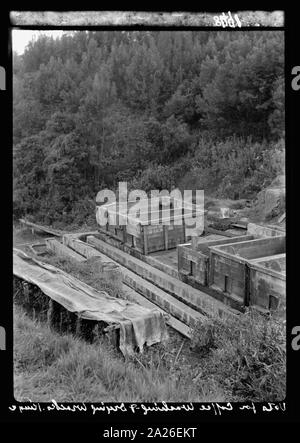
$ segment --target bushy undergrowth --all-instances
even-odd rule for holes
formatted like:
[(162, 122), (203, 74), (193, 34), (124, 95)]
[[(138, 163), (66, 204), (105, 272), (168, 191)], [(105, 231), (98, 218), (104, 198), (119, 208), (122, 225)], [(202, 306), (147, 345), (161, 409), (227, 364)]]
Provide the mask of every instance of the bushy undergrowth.
[[(203, 190), (208, 195), (220, 198), (238, 199), (245, 198), (255, 198), (260, 191), (271, 183), (275, 177), (285, 173), (285, 148), (283, 139), (273, 144), (265, 142), (255, 142), (250, 138), (245, 139), (233, 136), (222, 140), (212, 138), (207, 135), (201, 137), (190, 148), (189, 152), (175, 161), (168, 164), (159, 164), (153, 161), (144, 169), (131, 173), (129, 177), (122, 176), (120, 181), (128, 181), (128, 192), (134, 189), (139, 189), (149, 192), (155, 189), (166, 189), (170, 191), (177, 186), (181, 191), (187, 190)], [(35, 221), (61, 229), (74, 229), (85, 226), (96, 227), (95, 206), (94, 198), (90, 197), (76, 198), (65, 207), (63, 203), (59, 206), (54, 202), (40, 200), (34, 210), (27, 211), (21, 200), (16, 197), (14, 205), (14, 215), (15, 219), (25, 215)], [(117, 180), (115, 184), (111, 189), (118, 189)], [(108, 187), (103, 183), (98, 190)]]
[(90, 344), (68, 334), (62, 336), (50, 329), (45, 325), (31, 319), (17, 307), (15, 317), (14, 350), (15, 360), (15, 397), (20, 398), (29, 398), (33, 401), (49, 401), (53, 398), (59, 401), (240, 401), (284, 401), (286, 380), (284, 326), (271, 319), (267, 320), (248, 314), (235, 321), (225, 320), (208, 320), (196, 328), (191, 345), (186, 341), (181, 346), (181, 341), (155, 345), (146, 349), (143, 353), (126, 359), (114, 348), (100, 338), (95, 343)]
[(284, 323), (271, 317), (266, 318), (250, 310), (234, 319), (229, 318), (225, 320), (217, 319), (209, 319), (195, 328), (193, 338), (193, 347), (203, 358), (203, 372), (207, 378), (213, 377), (224, 389), (240, 400), (259, 401), (281, 401), (285, 398), (286, 376), (286, 360), (285, 327)]
[(235, 137), (230, 137), (221, 141), (214, 140), (208, 137), (201, 137), (194, 151), (194, 156), (191, 162), (191, 168), (179, 182), (180, 189), (203, 189), (208, 194), (223, 198), (237, 199), (244, 198), (254, 198), (259, 191), (270, 184), (273, 179), (278, 175), (284, 174), (285, 164), (285, 151), (284, 140), (282, 139), (272, 145), (265, 142), (253, 142), (250, 137), (246, 139)]

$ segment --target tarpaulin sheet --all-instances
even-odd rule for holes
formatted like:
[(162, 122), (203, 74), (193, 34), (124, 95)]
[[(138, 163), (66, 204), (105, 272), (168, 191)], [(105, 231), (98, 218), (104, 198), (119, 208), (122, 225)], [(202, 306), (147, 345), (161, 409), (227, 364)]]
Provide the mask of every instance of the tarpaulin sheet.
[(150, 345), (160, 342), (168, 337), (165, 321), (162, 313), (155, 309), (151, 310), (129, 301), (109, 296), (106, 292), (97, 290), (63, 271), (51, 265), (31, 257), (19, 250), (14, 249), (13, 259), (13, 271), (14, 275), (39, 287), (42, 292), (71, 312), (76, 313), (79, 317), (89, 320), (103, 321), (109, 324), (120, 324), (120, 350), (124, 355), (133, 354), (136, 347), (142, 352), (145, 344)]

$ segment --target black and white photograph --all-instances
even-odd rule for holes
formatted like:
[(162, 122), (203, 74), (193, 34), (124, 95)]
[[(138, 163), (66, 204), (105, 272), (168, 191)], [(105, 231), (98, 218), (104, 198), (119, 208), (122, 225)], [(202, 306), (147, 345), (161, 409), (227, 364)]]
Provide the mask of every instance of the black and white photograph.
[[(283, 11), (238, 13), (208, 14), (198, 26), (195, 15), (176, 28), (176, 15), (169, 14), (164, 26), (152, 27), (150, 12), (144, 27), (130, 27), (111, 12), (119, 27), (95, 28), (93, 21), (82, 23), (80, 12), (68, 26), (52, 14), (41, 14), (45, 28), (33, 19), (37, 13), (12, 13), (12, 145), (13, 167), (13, 387), (15, 402), (58, 403), (139, 403), (283, 402), (286, 396), (286, 241), (285, 38)], [(253, 29), (256, 18), (263, 24)]]

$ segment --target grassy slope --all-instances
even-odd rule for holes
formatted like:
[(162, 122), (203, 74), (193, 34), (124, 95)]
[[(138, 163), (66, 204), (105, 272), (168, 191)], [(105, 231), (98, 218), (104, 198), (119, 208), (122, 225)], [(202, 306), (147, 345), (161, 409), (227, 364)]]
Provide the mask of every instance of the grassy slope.
[(173, 337), (165, 344), (161, 343), (145, 349), (144, 353), (126, 359), (115, 349), (111, 347), (103, 340), (90, 344), (70, 335), (60, 335), (43, 324), (30, 319), (19, 307), (15, 309), (14, 350), (15, 396), (16, 400), (47, 402), (53, 399), (57, 401), (92, 402), (112, 402), (127, 401), (138, 402), (171, 401), (176, 402), (189, 401), (200, 402), (223, 401), (282, 401), (285, 397), (286, 374), (285, 359), (285, 329), (283, 324), (271, 320), (266, 323), (246, 315), (234, 324), (228, 324), (222, 321), (208, 320), (207, 324), (200, 325), (193, 339), (194, 356), (186, 341), (179, 345)]
[(226, 401), (222, 392), (217, 386), (192, 381), (190, 372), (179, 374), (177, 361), (171, 369), (166, 359), (142, 356), (137, 360), (129, 359), (124, 363), (124, 358), (115, 350), (111, 348), (104, 342), (89, 344), (70, 335), (60, 335), (50, 329), (45, 325), (32, 320), (17, 307), (14, 318), (15, 322), (14, 333), (15, 377), (14, 387), (16, 400), (26, 400), (45, 402), (55, 399), (57, 401), (92, 402), (145, 401)]

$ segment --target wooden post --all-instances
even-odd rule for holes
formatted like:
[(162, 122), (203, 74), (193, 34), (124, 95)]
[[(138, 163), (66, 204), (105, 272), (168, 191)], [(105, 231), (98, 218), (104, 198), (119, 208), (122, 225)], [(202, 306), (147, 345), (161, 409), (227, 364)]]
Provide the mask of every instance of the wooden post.
[(75, 335), (79, 337), (81, 337), (81, 318), (78, 316), (76, 320), (76, 328)]
[(250, 269), (248, 265), (249, 264), (245, 264), (244, 271), (245, 272), (244, 281), (245, 290), (244, 295), (244, 306), (249, 306), (250, 302), (250, 296), (251, 298), (250, 289)]
[(125, 245), (127, 237), (126, 234), (126, 225), (124, 225), (122, 226), (123, 236), (123, 242)]
[(208, 275), (208, 286), (211, 286), (213, 284), (214, 276), (214, 256), (210, 250), (209, 256), (209, 260)]
[(183, 234), (183, 243), (186, 243), (186, 236), (185, 225), (184, 214), (182, 217)]
[(204, 280), (204, 285), (207, 286), (209, 285), (210, 271), (210, 260), (208, 257), (205, 259), (205, 263)]
[(52, 326), (53, 322), (54, 310), (53, 301), (50, 297), (49, 301), (49, 305), (47, 313), (47, 322), (50, 328)]
[(146, 226), (141, 226), (141, 228), (143, 235), (143, 243), (144, 255), (147, 255), (148, 253), (148, 239)]
[(60, 313), (59, 304), (50, 298), (49, 299), (49, 305), (47, 313), (47, 321), (48, 325), (54, 329), (58, 329), (58, 328), (60, 325)]
[(163, 226), (163, 230), (164, 240), (165, 250), (168, 250), (168, 226), (164, 225)]
[(29, 301), (29, 292), (30, 294), (29, 288), (29, 284), (25, 281), (22, 282), (23, 286), (23, 289), (24, 299), (27, 304)]

